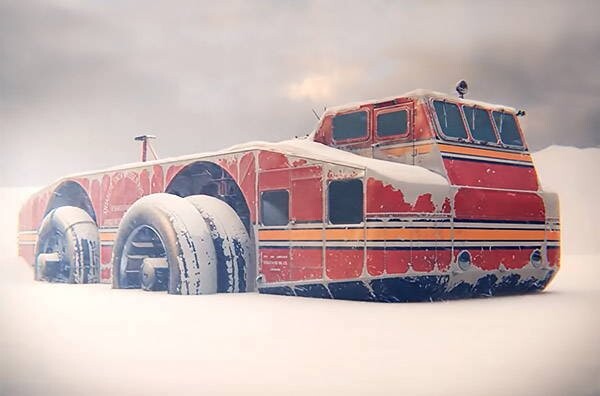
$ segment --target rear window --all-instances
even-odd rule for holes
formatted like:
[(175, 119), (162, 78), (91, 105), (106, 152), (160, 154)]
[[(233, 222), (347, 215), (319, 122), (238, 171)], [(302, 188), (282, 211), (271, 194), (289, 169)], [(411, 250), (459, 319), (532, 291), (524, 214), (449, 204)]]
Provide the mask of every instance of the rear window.
[(447, 137), (459, 139), (467, 139), (467, 134), (461, 115), (459, 108), (456, 104), (435, 100), (434, 105), (435, 111), (443, 134)]
[(514, 116), (511, 114), (495, 111), (493, 113), (493, 117), (502, 142), (507, 145), (515, 146), (520, 147), (524, 147)]
[(404, 134), (408, 132), (408, 114), (407, 110), (400, 110), (398, 111), (388, 112), (377, 115), (377, 135), (381, 137), (385, 137)]
[(487, 143), (497, 143), (497, 140), (488, 111), (480, 108), (476, 108), (467, 106), (462, 106), (469, 129), (474, 140)]
[(333, 138), (338, 141), (340, 140), (359, 139), (367, 136), (368, 134), (367, 112), (365, 111), (356, 112), (337, 115), (333, 118)]

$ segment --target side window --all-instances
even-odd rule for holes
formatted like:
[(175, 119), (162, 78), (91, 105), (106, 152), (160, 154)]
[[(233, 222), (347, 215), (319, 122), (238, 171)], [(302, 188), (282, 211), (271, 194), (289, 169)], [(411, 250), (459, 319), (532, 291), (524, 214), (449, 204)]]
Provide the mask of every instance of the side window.
[(271, 191), (265, 191), (261, 193), (261, 209), (260, 213), (261, 217), (261, 224), (268, 226), (278, 226), (287, 225), (289, 222), (289, 192), (286, 190), (273, 190)]
[(448, 137), (460, 139), (466, 139), (468, 138), (464, 123), (463, 122), (460, 111), (457, 105), (452, 103), (437, 100), (433, 102), (438, 121), (444, 135)]
[(408, 110), (398, 110), (400, 111), (395, 111), (377, 114), (377, 135), (381, 137), (385, 137), (397, 135), (402, 135), (408, 132)]
[(337, 180), (329, 183), (328, 192), (328, 198), (329, 220), (331, 224), (355, 224), (363, 222), (363, 185), (361, 180), (355, 179), (350, 180)]
[(333, 137), (335, 141), (346, 140), (365, 138), (368, 134), (368, 113), (365, 111), (360, 111), (356, 112), (337, 115), (333, 118)]
[(514, 116), (511, 114), (494, 111), (493, 113), (493, 117), (502, 142), (507, 145), (520, 147), (524, 147)]

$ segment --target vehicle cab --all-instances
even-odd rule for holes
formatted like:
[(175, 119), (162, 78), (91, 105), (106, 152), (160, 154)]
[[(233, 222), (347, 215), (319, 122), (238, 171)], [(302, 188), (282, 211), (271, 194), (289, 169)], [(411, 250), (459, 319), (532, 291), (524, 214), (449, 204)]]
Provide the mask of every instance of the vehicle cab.
[[(559, 224), (558, 201), (556, 194), (542, 191), (518, 118), (525, 113), (511, 107), (470, 100), (426, 90), (416, 90), (400, 96), (328, 109), (321, 118), (321, 122), (312, 136), (315, 141), (363, 156), (423, 167), (445, 177), (450, 186), (449, 199), (453, 229), (469, 229), (470, 234), (462, 241), (453, 240), (454, 252), (466, 249), (480, 268), (498, 268), (524, 265), (530, 256), (542, 253), (550, 267), (559, 266)], [(498, 233), (499, 229), (506, 229), (505, 236)], [(490, 238), (493, 229), (499, 237)], [(525, 233), (525, 229), (538, 230)]]
[(510, 107), (463, 99), (431, 91), (417, 90), (397, 97), (328, 109), (323, 116), (321, 122), (314, 135), (314, 140), (330, 146), (364, 156), (425, 167), (444, 176), (454, 185), (536, 191), (539, 186), (534, 168), (517, 117), (521, 113)]

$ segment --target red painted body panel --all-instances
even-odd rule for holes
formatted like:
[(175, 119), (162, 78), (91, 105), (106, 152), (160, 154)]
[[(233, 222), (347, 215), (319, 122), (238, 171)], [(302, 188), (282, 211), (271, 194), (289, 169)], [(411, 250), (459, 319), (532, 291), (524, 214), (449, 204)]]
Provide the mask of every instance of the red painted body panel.
[(326, 277), (332, 280), (347, 279), (352, 279), (360, 277), (363, 268), (364, 250), (362, 249), (336, 249), (326, 248)]
[(290, 193), (291, 207), (290, 212), (291, 220), (297, 222), (320, 222), (323, 218), (323, 193), (321, 176), (312, 178), (292, 180)]
[(536, 191), (538, 188), (537, 176), (534, 167), (530, 167), (486, 162), (481, 162), (457, 159), (444, 159), (444, 164), (447, 171), (450, 182), (455, 185), (505, 189), (524, 190)]
[(289, 248), (261, 248), (260, 251), (259, 268), (267, 283), (289, 281), (290, 279), (290, 252)]
[(291, 247), (290, 281), (303, 281), (321, 279), (323, 275), (323, 250), (320, 248), (309, 249), (297, 248)]
[(476, 189), (477, 188), (460, 188), (454, 198), (455, 217), (458, 219), (477, 220), (488, 220), (530, 222), (545, 222), (545, 209), (543, 200), (537, 193), (529, 192)]

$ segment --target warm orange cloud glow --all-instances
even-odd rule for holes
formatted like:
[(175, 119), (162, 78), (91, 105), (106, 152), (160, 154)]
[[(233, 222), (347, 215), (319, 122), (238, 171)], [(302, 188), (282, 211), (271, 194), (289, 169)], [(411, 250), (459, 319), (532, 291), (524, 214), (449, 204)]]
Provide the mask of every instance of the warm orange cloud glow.
[(334, 98), (340, 87), (349, 85), (356, 81), (359, 74), (357, 70), (337, 70), (328, 74), (309, 74), (301, 81), (288, 84), (286, 89), (286, 93), (289, 98), (296, 100), (300, 100), (307, 99), (313, 101), (329, 100)]

